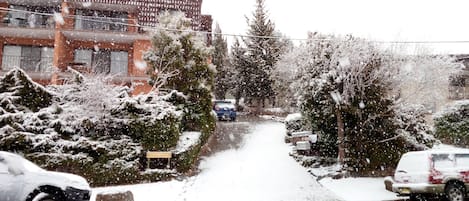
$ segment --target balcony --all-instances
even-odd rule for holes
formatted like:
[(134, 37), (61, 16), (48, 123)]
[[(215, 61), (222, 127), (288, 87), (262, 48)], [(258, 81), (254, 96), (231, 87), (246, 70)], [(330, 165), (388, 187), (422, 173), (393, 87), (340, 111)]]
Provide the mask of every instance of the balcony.
[(128, 31), (128, 25), (127, 27), (128, 20), (125, 18), (114, 18), (102, 17), (80, 16), (76, 16), (75, 27), (76, 30), (80, 30), (101, 31), (126, 32)]
[[(40, 39), (54, 39), (54, 34), (55, 22), (52, 16), (48, 15), (40, 15), (32, 13), (33, 11), (29, 11), (27, 7), (14, 6), (15, 11), (8, 11), (0, 10), (0, 16), (4, 16), (0, 20), (0, 36), (7, 37), (35, 38)], [(43, 11), (35, 7), (34, 12), (39, 11)], [(31, 30), (34, 29), (34, 31)]]
[(75, 19), (75, 29), (78, 30), (103, 31), (124, 32), (128, 32), (128, 12), (116, 11), (90, 10), (86, 9), (77, 9)]
[(13, 17), (9, 15), (11, 12), (8, 14), (2, 20), (1, 25), (6, 27), (10, 27), (31, 28), (53, 29), (55, 28), (55, 22), (52, 16), (51, 16), (29, 15), (29, 17)]

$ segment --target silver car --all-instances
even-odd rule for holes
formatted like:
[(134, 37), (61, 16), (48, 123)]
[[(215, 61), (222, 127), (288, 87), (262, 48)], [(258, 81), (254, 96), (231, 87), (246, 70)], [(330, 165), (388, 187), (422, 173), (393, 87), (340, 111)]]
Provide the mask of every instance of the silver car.
[(410, 200), (423, 200), (425, 197), (438, 195), (446, 197), (450, 201), (462, 201), (467, 198), (469, 186), (469, 150), (465, 149), (438, 149), (434, 150), (409, 152), (402, 156), (397, 167), (393, 178), (387, 178), (386, 181), (392, 181), (392, 191), (404, 196), (410, 196)]
[(63, 201), (89, 201), (91, 193), (90, 187), (87, 181), (82, 177), (71, 174), (47, 171), (39, 167), (33, 163), (16, 154), (0, 151), (0, 201)]

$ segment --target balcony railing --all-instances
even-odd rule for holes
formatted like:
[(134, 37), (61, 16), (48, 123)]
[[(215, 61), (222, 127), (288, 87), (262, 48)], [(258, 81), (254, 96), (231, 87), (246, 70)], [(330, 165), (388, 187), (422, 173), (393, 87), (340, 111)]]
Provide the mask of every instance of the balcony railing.
[[(14, 27), (35, 28), (45, 28), (50, 29), (55, 27), (55, 21), (52, 15), (45, 15), (31, 14), (30, 11), (10, 11), (2, 18), (0, 22), (2, 26)], [(0, 11), (1, 12), (6, 12), (4, 11)]]
[(53, 62), (53, 58), (51, 57), (42, 57), (38, 58), (23, 56), (17, 56), (3, 55), (2, 60), (2, 70), (7, 70), (11, 69), (15, 67), (18, 67), (28, 72), (51, 72), (52, 70)]
[(75, 29), (78, 30), (83, 30), (102, 31), (106, 31), (127, 32), (129, 27), (125, 24), (128, 24), (128, 19), (124, 18), (101, 17), (83, 16), (76, 16), (75, 21)]
[(128, 74), (128, 62), (126, 61), (112, 61), (112, 63), (105, 63), (90, 65), (87, 64), (87, 62), (74, 62), (68, 63), (68, 67), (69, 67), (78, 71), (82, 73), (103, 74), (111, 74), (119, 76), (127, 76)]

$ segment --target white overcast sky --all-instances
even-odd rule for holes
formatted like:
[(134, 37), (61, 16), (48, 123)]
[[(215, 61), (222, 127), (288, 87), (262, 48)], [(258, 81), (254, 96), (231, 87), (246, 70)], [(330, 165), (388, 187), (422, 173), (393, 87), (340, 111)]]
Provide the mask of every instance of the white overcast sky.
[[(343, 35), (349, 34), (373, 40), (396, 41), (469, 41), (469, 0), (349, 0), (266, 0), (266, 5), (270, 18), (276, 24), (276, 29), (292, 38), (306, 38), (308, 31), (316, 31), (322, 33), (331, 33)], [(245, 16), (251, 17), (255, 7), (255, 0), (203, 0), (202, 13), (212, 15), (214, 21), (219, 23), (224, 33), (237, 34), (245, 34), (247, 26)], [(441, 44), (432, 46), (435, 52), (444, 53), (469, 53), (469, 43), (453, 43), (451, 44)]]

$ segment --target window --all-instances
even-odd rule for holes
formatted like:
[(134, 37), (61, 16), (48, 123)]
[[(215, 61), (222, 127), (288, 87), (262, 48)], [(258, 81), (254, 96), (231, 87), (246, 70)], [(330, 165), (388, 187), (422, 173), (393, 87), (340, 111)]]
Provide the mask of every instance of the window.
[(434, 166), (434, 167), (436, 170), (452, 168), (454, 167), (454, 158), (450, 157), (453, 155), (447, 154), (434, 154), (433, 156), (432, 154), (432, 159)]
[(33, 72), (51, 72), (52, 68), (54, 49), (49, 47), (25, 46), (19, 46), (5, 45), (3, 54), (2, 59), (2, 70), (9, 70), (18, 67), (26, 71)]
[(457, 154), (455, 155), (456, 161), (456, 167), (458, 168), (462, 168), (469, 169), (469, 154)]
[(4, 174), (8, 173), (8, 166), (6, 164), (4, 159), (2, 158), (0, 158), (0, 174)]
[(128, 53), (123, 51), (119, 51), (121, 52), (111, 52), (111, 74), (126, 75), (127, 75), (128, 67)]
[(80, 65), (87, 66), (91, 68), (93, 73), (104, 74), (108, 74), (127, 75), (128, 67), (128, 52), (122, 51), (118, 51), (102, 50), (98, 51), (78, 49), (75, 52), (75, 63), (80, 63)]
[(75, 56), (74, 61), (79, 64), (85, 66), (91, 66), (92, 56), (92, 51), (90, 50), (77, 49), (76, 51), (75, 49)]
[(21, 59), (21, 46), (11, 46), (6, 45), (4, 48), (2, 59), (2, 69), (7, 71), (14, 68), (19, 67), (20, 67)]

